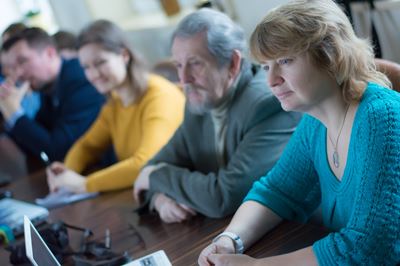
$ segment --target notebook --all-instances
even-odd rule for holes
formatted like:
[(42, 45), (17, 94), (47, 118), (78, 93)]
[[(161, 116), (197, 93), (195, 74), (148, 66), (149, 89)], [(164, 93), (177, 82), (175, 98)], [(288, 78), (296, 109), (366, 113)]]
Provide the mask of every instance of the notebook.
[(166, 254), (163, 250), (160, 250), (143, 257), (123, 265), (124, 266), (172, 266), (172, 265), (168, 258)]
[(24, 215), (24, 227), (25, 241), (26, 255), (31, 262), (35, 266), (59, 266), (61, 265), (57, 260), (44, 241), (28, 217)]
[(0, 224), (8, 226), (12, 230), (14, 235), (16, 236), (23, 233), (24, 229), (24, 215), (31, 219), (34, 224), (39, 224), (45, 221), (49, 214), (48, 210), (46, 208), (25, 202), (9, 198), (5, 198), (0, 200)]
[(88, 193), (75, 193), (71, 192), (64, 188), (62, 188), (54, 192), (49, 194), (44, 198), (39, 198), (35, 200), (35, 203), (46, 208), (51, 209), (64, 206), (72, 203), (92, 198), (96, 197), (100, 194), (98, 192)]

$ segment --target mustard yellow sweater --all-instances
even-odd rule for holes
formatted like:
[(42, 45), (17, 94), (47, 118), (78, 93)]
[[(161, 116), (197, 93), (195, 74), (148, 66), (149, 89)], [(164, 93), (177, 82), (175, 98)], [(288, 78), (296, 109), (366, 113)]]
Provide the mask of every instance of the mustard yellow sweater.
[(86, 189), (90, 192), (104, 191), (125, 188), (132, 185), (140, 170), (151, 157), (165, 145), (182, 121), (184, 112), (184, 97), (179, 88), (163, 78), (155, 75), (149, 75), (148, 90), (140, 101), (125, 107), (117, 96), (113, 95), (103, 108), (98, 117), (89, 130), (75, 143), (66, 156), (65, 165), (76, 172), (81, 173), (89, 165), (97, 161), (112, 144), (119, 162), (111, 166), (87, 176)]

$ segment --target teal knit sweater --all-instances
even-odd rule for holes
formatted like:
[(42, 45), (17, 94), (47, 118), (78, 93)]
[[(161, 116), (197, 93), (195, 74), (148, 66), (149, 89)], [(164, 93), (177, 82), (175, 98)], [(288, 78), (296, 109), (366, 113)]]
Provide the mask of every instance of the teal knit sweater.
[(372, 83), (369, 83), (357, 111), (353, 125), (346, 167), (341, 181), (338, 180), (332, 172), (328, 163), (326, 148), (326, 127), (318, 120), (306, 114), (286, 148), (281, 158), (270, 172), (255, 183), (245, 199), (256, 201), (268, 207), (281, 217), (289, 220), (306, 221), (316, 208), (321, 204), (324, 225), (334, 231), (324, 238), (314, 243), (313, 250), (320, 265), (394, 265), (400, 263), (400, 94)]

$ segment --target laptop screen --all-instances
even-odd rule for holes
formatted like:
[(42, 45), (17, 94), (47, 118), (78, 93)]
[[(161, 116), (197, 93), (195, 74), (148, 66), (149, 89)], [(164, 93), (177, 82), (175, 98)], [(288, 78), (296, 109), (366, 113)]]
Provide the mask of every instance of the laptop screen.
[(25, 240), (26, 254), (29, 259), (33, 265), (42, 266), (59, 266), (60, 264), (50, 250), (31, 222), (27, 216), (24, 216), (24, 226)]

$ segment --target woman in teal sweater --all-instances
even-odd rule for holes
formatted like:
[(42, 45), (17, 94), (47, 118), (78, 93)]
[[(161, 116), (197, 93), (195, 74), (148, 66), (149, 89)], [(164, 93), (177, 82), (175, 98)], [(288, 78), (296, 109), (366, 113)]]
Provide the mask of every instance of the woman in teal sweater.
[[(400, 94), (389, 89), (390, 83), (385, 76), (375, 70), (372, 49), (365, 41), (356, 37), (346, 16), (332, 0), (295, 1), (272, 10), (257, 27), (251, 38), (252, 54), (261, 62), (268, 73), (268, 83), (284, 109), (307, 113), (286, 148), (281, 158), (271, 171), (255, 183), (225, 232), (216, 237), (212, 243), (201, 252), (199, 259), (199, 265), (395, 265), (400, 263)], [(305, 222), (320, 204), (324, 225), (332, 230), (330, 234), (308, 247), (283, 255), (259, 259), (231, 253), (240, 253), (283, 219)]]

